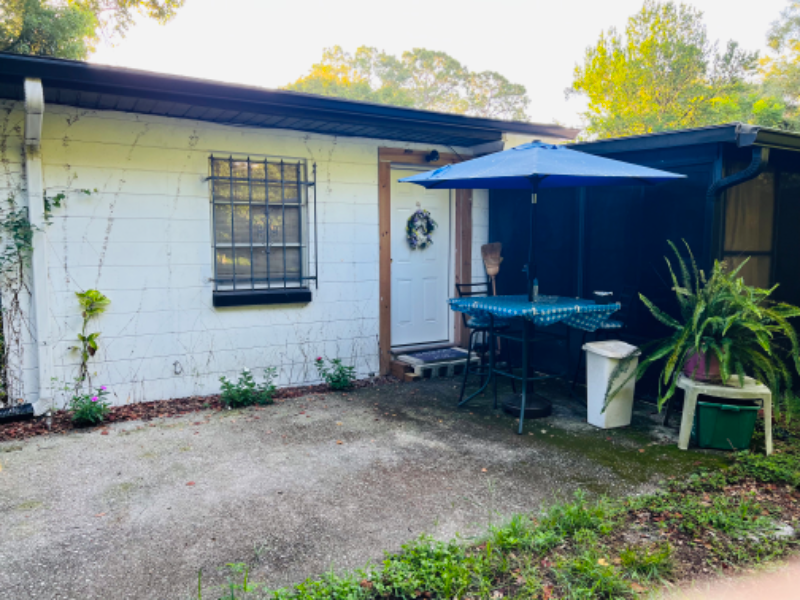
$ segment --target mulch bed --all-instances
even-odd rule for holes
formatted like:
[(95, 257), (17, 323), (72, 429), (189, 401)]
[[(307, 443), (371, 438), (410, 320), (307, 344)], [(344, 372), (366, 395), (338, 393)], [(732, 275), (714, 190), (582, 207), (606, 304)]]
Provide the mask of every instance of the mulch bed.
[[(102, 426), (114, 423), (138, 420), (147, 421), (158, 418), (171, 418), (195, 412), (207, 410), (219, 411), (225, 409), (218, 395), (210, 395), (136, 403), (112, 407)], [(24, 421), (0, 423), (0, 442), (26, 439), (32, 437), (88, 429), (75, 426), (71, 419), (71, 414), (65, 410), (53, 411), (50, 418), (43, 416)], [(297, 387), (281, 388), (276, 391), (274, 399), (279, 401), (316, 394), (332, 393), (325, 384)], [(391, 376), (374, 379), (355, 381), (352, 389), (372, 387), (398, 381)]]

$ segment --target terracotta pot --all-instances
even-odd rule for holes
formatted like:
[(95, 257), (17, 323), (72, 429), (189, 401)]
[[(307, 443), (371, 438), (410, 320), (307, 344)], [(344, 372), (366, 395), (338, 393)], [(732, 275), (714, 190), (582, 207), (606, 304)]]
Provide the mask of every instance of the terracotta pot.
[(706, 355), (702, 352), (692, 352), (688, 357), (684, 365), (683, 370), (684, 375), (697, 381), (712, 382), (717, 383), (721, 381), (720, 364), (716, 354), (711, 354), (709, 365), (706, 371)]

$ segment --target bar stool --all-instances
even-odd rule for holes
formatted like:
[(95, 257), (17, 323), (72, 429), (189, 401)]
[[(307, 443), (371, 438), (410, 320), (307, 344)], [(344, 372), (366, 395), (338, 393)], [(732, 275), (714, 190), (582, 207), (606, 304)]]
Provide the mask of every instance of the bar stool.
[[(461, 405), (465, 393), (467, 381), (470, 374), (480, 375), (482, 384), (485, 377), (489, 375), (486, 364), (486, 356), (491, 352), (495, 352), (495, 332), (507, 330), (511, 325), (507, 322), (487, 317), (468, 317), (463, 311), (461, 315), (464, 326), (470, 330), (464, 373), (458, 404)], [(493, 295), (489, 281), (482, 283), (456, 284), (456, 290), (459, 298), (470, 297), (487, 297)], [(480, 364), (473, 369), (471, 365), (472, 352), (480, 355)]]

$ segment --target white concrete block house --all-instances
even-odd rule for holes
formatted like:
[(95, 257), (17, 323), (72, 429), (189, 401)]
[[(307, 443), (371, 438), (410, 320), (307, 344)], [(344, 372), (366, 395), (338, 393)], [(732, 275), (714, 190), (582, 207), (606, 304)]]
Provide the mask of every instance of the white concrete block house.
[[(577, 132), (557, 126), (482, 119), (297, 94), (61, 60), (0, 54), (0, 185), (14, 203), (3, 207), (5, 220), (14, 208), (25, 209), (34, 227), (32, 255), (25, 260), (23, 284), (6, 272), (2, 287), (9, 401), (33, 403), (37, 413), (65, 401), (58, 388), (75, 378), (80, 359), (73, 347), (82, 322), (75, 292), (95, 288), (110, 297), (111, 305), (89, 328), (100, 333), (99, 350), (89, 363), (94, 385), (107, 385), (116, 404), (218, 393), (220, 375), (234, 376), (246, 366), (258, 375), (267, 366), (278, 368), (280, 386), (317, 382), (313, 359), (320, 355), (354, 364), (360, 378), (388, 371), (392, 348), (460, 342), (459, 324), (445, 306), (457, 282), (485, 277), (479, 251), (488, 234), (487, 192), (423, 191), (395, 181), (413, 170), (427, 169), (535, 139), (566, 141)], [(411, 252), (405, 240), (406, 219), (417, 206), (430, 210), (439, 225), (432, 248)], [(45, 203), (60, 194), (66, 197), (45, 219)]]

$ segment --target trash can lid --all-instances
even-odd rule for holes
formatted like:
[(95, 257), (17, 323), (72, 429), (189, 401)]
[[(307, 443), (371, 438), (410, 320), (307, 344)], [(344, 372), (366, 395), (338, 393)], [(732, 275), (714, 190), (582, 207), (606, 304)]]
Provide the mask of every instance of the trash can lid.
[(618, 359), (623, 359), (639, 349), (637, 347), (618, 340), (603, 341), (588, 343), (583, 346), (584, 350), (601, 356)]

